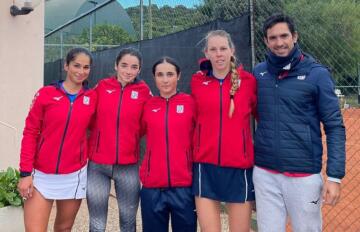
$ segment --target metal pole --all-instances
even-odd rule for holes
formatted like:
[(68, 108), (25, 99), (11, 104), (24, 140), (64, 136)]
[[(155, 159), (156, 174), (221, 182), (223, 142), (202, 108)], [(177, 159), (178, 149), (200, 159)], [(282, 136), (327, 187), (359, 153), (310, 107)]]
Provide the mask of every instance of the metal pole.
[(66, 23), (60, 26), (46, 34), (45, 33), (45, 38), (46, 38), (57, 32), (62, 29), (69, 26), (70, 25), (79, 20), (92, 14), (93, 12), (98, 10), (102, 8), (115, 1), (116, 0), (109, 0), (107, 1), (102, 3), (97, 6), (93, 9), (90, 10), (84, 13), (73, 19), (72, 19)]
[(89, 18), (89, 50), (92, 51), (92, 23), (93, 25), (92, 20), (92, 16), (94, 15), (90, 15)]
[[(89, 3), (93, 4), (93, 9), (95, 9), (98, 3), (97, 1), (92, 0), (88, 0)], [(94, 25), (96, 25), (96, 9), (93, 14), (94, 16)]]
[[(255, 65), (255, 47), (254, 30), (255, 30), (254, 25), (254, 4), (253, 0), (249, 0), (248, 2), (249, 6), (250, 20), (250, 30), (251, 48), (251, 69), (253, 69)], [(252, 135), (254, 135), (257, 124), (253, 117), (252, 116), (251, 123), (251, 127)]]
[(140, 40), (143, 40), (143, 0), (140, 0)]
[(60, 59), (64, 58), (63, 57), (63, 32), (61, 29), (60, 34)]
[(253, 0), (249, 0), (249, 4), (250, 20), (250, 29), (251, 45), (251, 69), (253, 69), (255, 65), (255, 38), (254, 29), (255, 31), (254, 22), (254, 4)]
[(149, 39), (152, 39), (152, 13), (151, 0), (149, 0), (149, 23), (150, 21), (149, 30)]

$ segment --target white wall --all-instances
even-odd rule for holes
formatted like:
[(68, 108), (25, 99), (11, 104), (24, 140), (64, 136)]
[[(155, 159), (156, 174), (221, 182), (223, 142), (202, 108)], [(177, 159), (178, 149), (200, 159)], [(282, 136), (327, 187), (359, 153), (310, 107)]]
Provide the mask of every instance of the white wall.
[(34, 9), (34, 11), (27, 15), (21, 15), (14, 17), (10, 15), (10, 10), (13, 0), (0, 0), (0, 170), (5, 169), (9, 166), (18, 168), (20, 145), (25, 119), (34, 93), (43, 85), (44, 40), (44, 1)]

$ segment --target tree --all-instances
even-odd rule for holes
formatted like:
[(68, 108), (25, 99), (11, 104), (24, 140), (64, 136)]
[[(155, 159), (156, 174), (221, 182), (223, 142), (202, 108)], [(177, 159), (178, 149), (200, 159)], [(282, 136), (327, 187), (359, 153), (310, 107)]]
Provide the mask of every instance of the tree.
[[(152, 18), (152, 24), (150, 23), (149, 14), (150, 6), (144, 6), (143, 10), (144, 14), (144, 39), (148, 38), (151, 26), (153, 38), (183, 30), (201, 24), (201, 20), (199, 16), (199, 12), (191, 8), (187, 8), (183, 5), (179, 5), (172, 7), (166, 5), (159, 8), (156, 4), (151, 4)], [(136, 32), (140, 33), (140, 6), (126, 8), (126, 10), (134, 26)]]
[[(98, 50), (103, 49), (107, 47), (106, 45), (120, 45), (128, 43), (135, 41), (135, 39), (133, 38), (119, 26), (118, 25), (108, 24), (97, 24), (99, 25), (95, 25), (92, 29), (92, 43), (94, 50)], [(78, 38), (76, 38), (77, 42), (86, 46), (89, 46), (89, 28), (85, 28), (82, 32)]]
[(288, 1), (285, 7), (287, 12), (294, 17), (298, 27), (299, 35), (299, 42), (304, 51), (310, 53), (322, 63), (330, 67), (335, 78), (337, 85), (351, 85), (355, 82), (351, 81), (351, 77), (356, 80), (357, 71), (357, 67), (360, 60), (360, 5), (358, 2), (351, 0), (336, 1), (332, 0), (320, 0), (316, 1), (304, 0)]
[(204, 4), (197, 6), (197, 10), (204, 16), (206, 21), (208, 21), (218, 19), (229, 20), (233, 18), (234, 17), (239, 16), (245, 12), (247, 11), (247, 7), (248, 5), (247, 1), (241, 0), (204, 0)]

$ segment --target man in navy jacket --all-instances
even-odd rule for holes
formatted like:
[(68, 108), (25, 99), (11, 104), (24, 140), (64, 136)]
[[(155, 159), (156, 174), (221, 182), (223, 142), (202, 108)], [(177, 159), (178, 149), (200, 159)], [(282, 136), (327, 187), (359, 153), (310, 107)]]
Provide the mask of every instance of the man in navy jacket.
[[(266, 19), (263, 26), (264, 40), (268, 50), (266, 60), (255, 67), (254, 72), (258, 85), (258, 113), (259, 119), (255, 137), (255, 167), (253, 176), (255, 189), (259, 232), (285, 231), (287, 216), (290, 218), (293, 231), (322, 231), (321, 207), (323, 203), (333, 205), (339, 201), (341, 180), (345, 174), (345, 129), (337, 97), (334, 92), (334, 83), (327, 68), (317, 62), (310, 56), (302, 52), (297, 43), (298, 37), (293, 20), (288, 16), (281, 14), (275, 14)], [(320, 122), (326, 134), (327, 150), (327, 158), (326, 169), (327, 179), (323, 182), (321, 174), (323, 149), (322, 144), (322, 133)]]

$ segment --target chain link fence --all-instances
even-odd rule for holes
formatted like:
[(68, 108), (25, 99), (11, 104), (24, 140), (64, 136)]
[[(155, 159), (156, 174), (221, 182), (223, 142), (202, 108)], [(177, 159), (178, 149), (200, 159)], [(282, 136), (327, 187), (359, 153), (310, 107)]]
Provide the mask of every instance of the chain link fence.
[[(62, 58), (67, 51), (73, 47), (79, 46), (86, 47), (93, 51), (97, 51), (114, 47), (135, 41), (151, 39), (201, 25), (216, 19), (222, 19), (229, 20), (250, 11), (252, 25), (250, 29), (252, 33), (252, 65), (264, 60), (266, 49), (263, 41), (262, 26), (264, 19), (276, 12), (285, 12), (294, 18), (299, 34), (299, 43), (303, 51), (311, 54), (320, 62), (329, 67), (332, 72), (343, 112), (347, 135), (347, 174), (342, 183), (342, 201), (335, 207), (324, 206), (323, 210), (324, 220), (324, 231), (360, 231), (360, 129), (360, 9), (360, 0), (320, 0), (316, 1), (308, 0), (191, 0), (173, 1), (167, 0), (111, 1), (100, 0), (96, 1), (84, 1), (88, 6), (87, 11), (79, 14), (78, 18), (49, 33), (45, 36), (45, 62), (51, 62)], [(110, 18), (119, 18), (117, 22), (110, 21)]]

